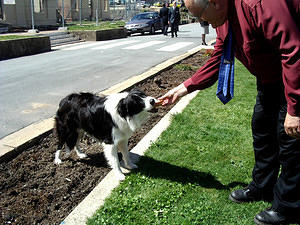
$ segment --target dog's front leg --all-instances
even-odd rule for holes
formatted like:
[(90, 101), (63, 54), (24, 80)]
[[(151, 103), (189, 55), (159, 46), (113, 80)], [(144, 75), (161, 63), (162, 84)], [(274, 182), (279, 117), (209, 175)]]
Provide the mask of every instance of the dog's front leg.
[(109, 164), (113, 170), (118, 180), (125, 180), (125, 176), (122, 172), (120, 168), (120, 165), (118, 157), (117, 150), (116, 146), (108, 144), (104, 144), (104, 153), (107, 160)]
[(135, 169), (139, 167), (136, 165), (131, 161), (128, 149), (128, 140), (122, 140), (124, 141), (120, 141), (118, 145), (119, 150), (122, 154), (125, 168), (130, 169)]

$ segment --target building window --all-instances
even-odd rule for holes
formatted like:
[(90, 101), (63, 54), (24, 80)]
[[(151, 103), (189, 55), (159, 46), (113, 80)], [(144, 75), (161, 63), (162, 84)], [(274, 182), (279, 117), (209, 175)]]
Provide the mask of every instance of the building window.
[(34, 12), (37, 13), (41, 13), (45, 12), (45, 0), (34, 0)]

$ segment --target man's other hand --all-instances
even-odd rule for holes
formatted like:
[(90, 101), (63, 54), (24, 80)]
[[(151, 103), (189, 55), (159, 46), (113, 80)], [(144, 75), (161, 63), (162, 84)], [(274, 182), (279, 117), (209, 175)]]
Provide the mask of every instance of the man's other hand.
[(287, 113), (286, 116), (284, 126), (285, 132), (289, 135), (295, 138), (300, 139), (300, 117), (298, 116), (292, 116)]

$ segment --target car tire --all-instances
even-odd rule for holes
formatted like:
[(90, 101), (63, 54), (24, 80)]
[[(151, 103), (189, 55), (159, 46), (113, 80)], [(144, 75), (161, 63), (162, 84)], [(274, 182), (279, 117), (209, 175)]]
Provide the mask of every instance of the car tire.
[(155, 32), (155, 27), (153, 26), (151, 26), (150, 30), (150, 34), (154, 34)]

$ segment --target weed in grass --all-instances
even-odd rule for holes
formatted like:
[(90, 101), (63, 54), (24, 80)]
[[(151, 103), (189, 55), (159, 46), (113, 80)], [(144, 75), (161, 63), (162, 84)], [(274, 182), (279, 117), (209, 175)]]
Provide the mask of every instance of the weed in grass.
[(177, 64), (176, 63), (175, 68), (182, 71), (192, 71), (193, 70), (193, 66), (192, 66), (188, 64)]

